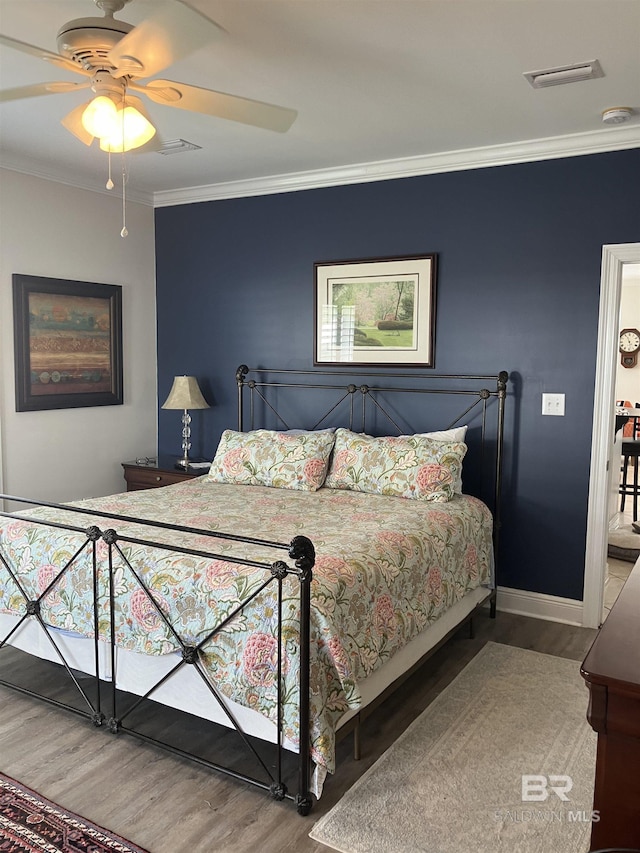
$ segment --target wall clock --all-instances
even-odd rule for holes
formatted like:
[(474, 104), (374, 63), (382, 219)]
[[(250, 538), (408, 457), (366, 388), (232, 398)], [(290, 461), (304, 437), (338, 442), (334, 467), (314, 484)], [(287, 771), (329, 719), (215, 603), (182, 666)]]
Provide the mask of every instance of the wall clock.
[(623, 367), (628, 368), (636, 367), (638, 355), (640, 349), (640, 331), (633, 328), (627, 328), (620, 331), (619, 344), (619, 348), (621, 355), (621, 363)]

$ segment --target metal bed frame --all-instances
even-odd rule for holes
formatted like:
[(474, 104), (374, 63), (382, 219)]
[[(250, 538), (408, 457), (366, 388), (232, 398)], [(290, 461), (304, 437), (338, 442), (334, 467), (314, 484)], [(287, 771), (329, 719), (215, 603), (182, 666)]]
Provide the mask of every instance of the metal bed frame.
[[(311, 763), (306, 734), (310, 727), (309, 690), (311, 589), (315, 553), (311, 540), (298, 535), (287, 544), (262, 540), (235, 533), (215, 532), (162, 522), (146, 521), (134, 517), (0, 494), (0, 499), (92, 517), (88, 527), (49, 521), (20, 512), (20, 520), (80, 534), (77, 550), (36, 598), (30, 597), (4, 550), (0, 545), (0, 584), (12, 582), (23, 603), (17, 624), (0, 641), (0, 652), (7, 649), (14, 634), (27, 621), (36, 622), (50, 645), (50, 659), (62, 665), (70, 680), (79, 706), (51, 697), (1, 677), (0, 684), (88, 719), (96, 727), (105, 725), (113, 734), (124, 732), (212, 769), (265, 790), (276, 800), (291, 799), (300, 814), (308, 815), (313, 803), (310, 791)], [(497, 562), (499, 532), (505, 404), (508, 374), (502, 371), (496, 376), (442, 376), (419, 374), (366, 374), (367, 384), (354, 384), (346, 372), (253, 369), (241, 364), (236, 373), (238, 396), (238, 429), (254, 429), (259, 408), (263, 418), (275, 420), (280, 428), (291, 428), (268, 396), (274, 390), (321, 389), (336, 393), (336, 398), (312, 428), (318, 428), (329, 417), (335, 418), (341, 406), (347, 403), (349, 428), (356, 428), (356, 396), (361, 400), (359, 428), (365, 432), (370, 411), (390, 422), (400, 434), (402, 430), (384, 400), (395, 393), (464, 395), (473, 398), (469, 406), (450, 424), (455, 424), (480, 406), (483, 456), (487, 427), (487, 407), (492, 399), (497, 400), (493, 486), (494, 549)], [(278, 603), (277, 718), (276, 759), (271, 765), (260, 755), (206, 675), (199, 657), (201, 650), (269, 585), (276, 586)], [(125, 553), (127, 543), (168, 550), (175, 553), (233, 562), (258, 568), (265, 574), (261, 586), (195, 645), (185, 639), (163, 611)], [(262, 778), (256, 778), (161, 741), (128, 725), (129, 717), (172, 676), (185, 667), (194, 668), (255, 761)], [(114, 572), (123, 565), (172, 635), (181, 653), (176, 665), (141, 696), (123, 695), (117, 688)], [(90, 559), (93, 588), (93, 670), (88, 687), (63, 654), (57, 631), (45, 622), (41, 612), (43, 600), (87, 555)], [(300, 701), (298, 719), (300, 743), (297, 759), (297, 792), (290, 793), (285, 782), (282, 706), (282, 584), (289, 575), (299, 580)], [(259, 561), (215, 553), (215, 540), (231, 540), (285, 553), (294, 565), (281, 559)], [(106, 678), (100, 663), (99, 615), (100, 590), (107, 588), (110, 628), (108, 651), (110, 658), (111, 683)], [(169, 545), (152, 539), (154, 529), (211, 538), (212, 551)], [(149, 538), (133, 538), (113, 522), (135, 523), (149, 529)], [(411, 378), (411, 387), (392, 387), (387, 382)], [(99, 560), (98, 542), (106, 543), (107, 559)], [(496, 588), (490, 596), (491, 616), (496, 616)], [(470, 386), (492, 380), (495, 384), (492, 389)], [(427, 380), (436, 388), (415, 387), (415, 382)], [(436, 387), (446, 381), (459, 384), (457, 388)], [(370, 384), (372, 379), (385, 378), (383, 384)], [(13, 513), (2, 511), (0, 516), (15, 517)]]

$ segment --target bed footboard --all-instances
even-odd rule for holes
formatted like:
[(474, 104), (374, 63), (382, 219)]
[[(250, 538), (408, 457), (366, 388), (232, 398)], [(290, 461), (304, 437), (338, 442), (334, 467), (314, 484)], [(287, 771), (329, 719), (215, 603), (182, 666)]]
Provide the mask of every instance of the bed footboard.
[[(309, 740), (310, 594), (315, 551), (309, 538), (297, 535), (289, 545), (139, 519), (75, 507), (0, 495), (0, 499), (35, 505), (60, 513), (61, 518), (92, 516), (88, 526), (38, 517), (42, 512), (0, 515), (11, 519), (12, 528), (0, 544), (0, 652), (0, 664), (11, 647), (17, 647), (62, 666), (73, 698), (56, 698), (10, 678), (0, 677), (0, 684), (86, 718), (96, 727), (105, 725), (113, 734), (126, 733), (207, 767), (267, 791), (275, 800), (291, 799), (300, 814), (307, 815), (313, 805), (310, 790), (311, 761)], [(273, 672), (275, 738), (268, 748), (239, 722), (233, 705), (204, 665), (208, 650), (214, 649), (223, 631), (251, 610), (265, 592), (277, 601), (274, 635), (275, 658), (267, 661)], [(130, 559), (130, 545), (209, 561), (221, 560), (255, 568), (260, 578), (243, 599), (208, 626), (205, 635), (196, 639), (187, 635), (143, 578), (139, 565)], [(213, 707), (210, 719), (221, 719), (226, 728), (235, 732), (243, 750), (256, 769), (254, 775), (157, 739), (132, 724), (136, 714), (148, 713), (148, 700), (160, 695), (164, 686), (185, 670), (203, 687)], [(120, 634), (118, 624), (124, 613), (120, 592), (125, 580), (152, 623), (160, 625), (174, 648), (171, 663), (164, 673), (132, 694), (119, 689), (118, 671)], [(283, 586), (290, 577), (298, 582), (298, 629), (297, 634), (299, 674), (286, 673), (289, 692), (292, 680), (299, 684), (296, 728), (299, 735), (297, 754), (297, 791), (290, 794), (292, 743), (285, 738), (284, 698), (285, 666), (290, 668), (291, 658), (284, 653), (286, 639), (283, 634)], [(197, 536), (197, 542), (232, 539), (237, 543), (285, 552), (292, 565), (279, 558), (271, 562), (230, 556), (208, 547), (186, 547), (152, 539), (152, 532), (143, 538), (127, 532), (131, 524), (174, 534), (183, 541), (186, 536)], [(78, 660), (73, 641), (81, 635), (66, 630), (56, 617), (51, 602), (82, 586), (89, 589), (84, 608), (84, 642), (91, 645), (91, 653)], [(30, 575), (25, 572), (26, 552), (13, 549), (10, 536), (45, 527), (63, 539), (69, 555), (62, 562), (52, 554), (40, 555)]]

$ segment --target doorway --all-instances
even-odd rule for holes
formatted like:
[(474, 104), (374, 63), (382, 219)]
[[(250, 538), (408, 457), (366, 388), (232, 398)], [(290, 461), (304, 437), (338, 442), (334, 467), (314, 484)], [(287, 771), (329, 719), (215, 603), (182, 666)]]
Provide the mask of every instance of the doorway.
[(608, 504), (609, 463), (613, 444), (616, 359), (618, 351), (619, 319), (622, 278), (624, 264), (640, 263), (640, 243), (604, 245), (602, 258), (593, 424), (587, 527), (583, 607), (583, 626), (597, 628), (602, 619), (604, 584), (609, 533)]

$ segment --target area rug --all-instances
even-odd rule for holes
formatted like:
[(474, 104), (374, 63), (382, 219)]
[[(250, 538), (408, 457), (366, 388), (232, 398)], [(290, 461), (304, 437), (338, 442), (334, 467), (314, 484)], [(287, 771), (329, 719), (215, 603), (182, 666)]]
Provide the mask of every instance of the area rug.
[(7, 776), (0, 774), (0, 851), (11, 853), (148, 853), (145, 850), (57, 805)]
[(588, 694), (577, 662), (491, 642), (483, 649), (328, 813), (313, 826), (310, 837), (341, 853), (540, 853), (583, 853), (588, 849), (591, 830), (596, 737), (586, 721)]

